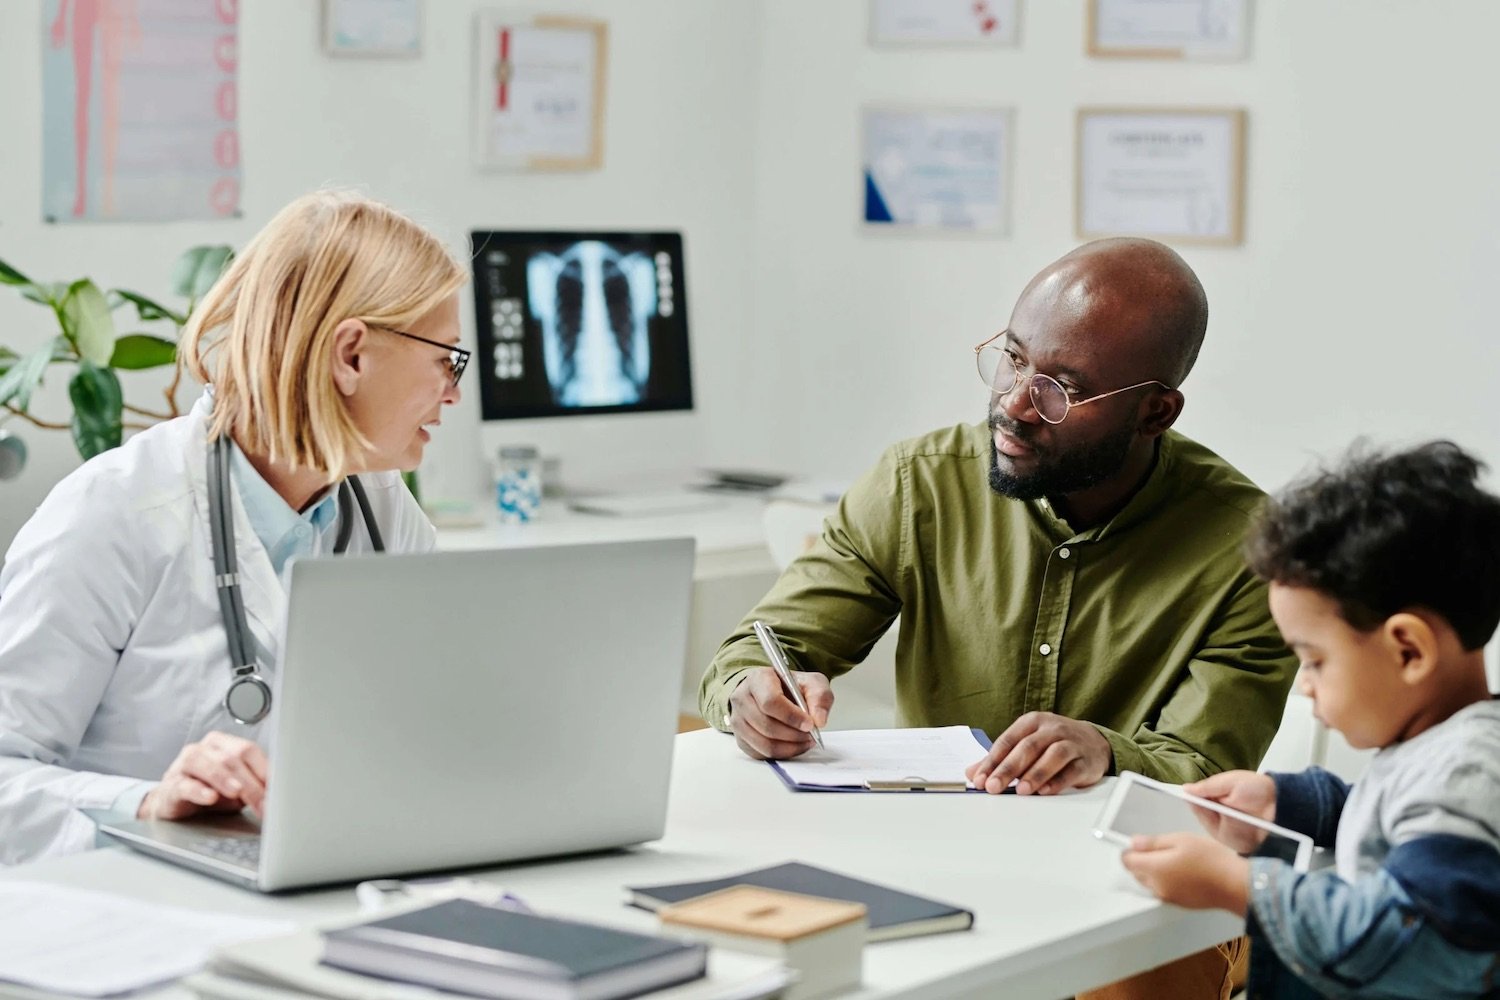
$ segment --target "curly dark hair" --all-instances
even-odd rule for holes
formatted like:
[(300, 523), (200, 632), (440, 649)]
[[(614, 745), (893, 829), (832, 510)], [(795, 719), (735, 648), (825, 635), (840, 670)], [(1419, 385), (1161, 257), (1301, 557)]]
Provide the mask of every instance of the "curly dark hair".
[(1401, 452), (1383, 453), (1357, 446), (1338, 467), (1320, 471), (1292, 485), (1264, 507), (1245, 548), (1252, 571), (1269, 582), (1318, 590), (1337, 602), (1346, 622), (1365, 632), (1404, 608), (1421, 607), (1442, 616), (1454, 629), (1467, 651), (1484, 647), (1500, 622), (1500, 499), (1476, 484), (1485, 465), (1450, 441), (1435, 441)]

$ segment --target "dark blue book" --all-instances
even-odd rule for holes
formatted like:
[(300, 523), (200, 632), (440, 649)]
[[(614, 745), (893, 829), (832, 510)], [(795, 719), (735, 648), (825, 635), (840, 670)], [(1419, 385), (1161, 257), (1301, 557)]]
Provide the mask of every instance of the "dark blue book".
[(972, 912), (962, 908), (799, 862), (783, 864), (709, 881), (655, 885), (629, 888), (631, 904), (654, 911), (664, 906), (737, 885), (748, 885), (864, 904), (867, 908), (869, 927), (867, 940), (873, 942), (971, 928), (974, 920)]
[(464, 900), (451, 900), (395, 916), (326, 932), (323, 963), (359, 973), (500, 1000), (611, 1000), (632, 997), (705, 976), (707, 946), (573, 921), (511, 911)]

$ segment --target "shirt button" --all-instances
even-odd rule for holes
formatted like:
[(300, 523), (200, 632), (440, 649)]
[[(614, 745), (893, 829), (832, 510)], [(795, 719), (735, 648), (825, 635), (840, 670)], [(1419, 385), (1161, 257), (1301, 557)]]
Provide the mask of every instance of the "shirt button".
[(1039, 647), (1039, 652), (1043, 655), (1049, 655), (1052, 649), (1049, 643), (1042, 643)]
[(1269, 879), (1264, 872), (1256, 874), (1253, 880), (1253, 888), (1258, 891), (1263, 891), (1268, 887)]
[(1065, 559), (1069, 558), (1070, 554), (1070, 548), (1064, 547), (1059, 550), (1059, 556), (1061, 559)]

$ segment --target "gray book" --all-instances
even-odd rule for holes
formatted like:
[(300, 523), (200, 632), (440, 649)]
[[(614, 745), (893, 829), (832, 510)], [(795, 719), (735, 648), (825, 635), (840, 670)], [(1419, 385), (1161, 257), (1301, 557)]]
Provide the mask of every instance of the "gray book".
[(706, 881), (655, 885), (629, 888), (631, 904), (654, 911), (668, 905), (737, 885), (748, 885), (864, 904), (868, 912), (868, 941), (873, 942), (971, 928), (974, 920), (972, 912), (962, 908), (799, 862), (791, 862), (727, 877)]
[(324, 934), (324, 964), (374, 976), (502, 1000), (617, 1000), (703, 977), (708, 954), (705, 946), (591, 924), (499, 909), (466, 900), (453, 900), (383, 919), (332, 930)]

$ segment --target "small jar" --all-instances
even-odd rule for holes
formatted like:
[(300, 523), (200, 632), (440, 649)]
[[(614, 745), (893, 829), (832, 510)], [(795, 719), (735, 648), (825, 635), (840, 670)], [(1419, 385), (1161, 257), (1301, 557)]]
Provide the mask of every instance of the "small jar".
[(539, 515), (542, 496), (541, 461), (537, 447), (528, 445), (505, 446), (499, 449), (495, 481), (497, 506), (501, 523), (527, 523)]

